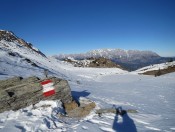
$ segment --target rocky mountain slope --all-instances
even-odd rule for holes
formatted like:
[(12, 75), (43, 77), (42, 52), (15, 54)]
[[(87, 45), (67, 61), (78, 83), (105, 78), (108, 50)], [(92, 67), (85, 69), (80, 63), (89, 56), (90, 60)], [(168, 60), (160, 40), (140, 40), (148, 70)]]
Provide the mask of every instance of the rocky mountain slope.
[(56, 65), (55, 62), (55, 60), (51, 65), (51, 62), (52, 60), (46, 57), (39, 49), (35, 48), (32, 44), (25, 41), (19, 38), (13, 33), (8, 31), (0, 30), (0, 75), (5, 77), (18, 76), (26, 77), (33, 76), (43, 77), (44, 74), (43, 73), (44, 70), (48, 70), (49, 74), (56, 75), (54, 76), (61, 77), (65, 77), (65, 75), (63, 75), (56, 69), (60, 69), (59, 63), (59, 60)]
[(83, 60), (89, 58), (96, 58), (103, 57), (109, 59), (114, 62), (129, 70), (135, 70), (139, 68), (147, 66), (153, 64), (166, 62), (169, 58), (165, 58), (160, 56), (156, 53), (151, 51), (147, 51), (131, 50), (113, 49), (100, 49), (98, 50), (93, 50), (86, 53), (76, 54), (63, 54), (52, 56), (55, 58), (59, 60), (61, 60), (65, 59), (69, 57), (73, 58), (76, 60)]
[(125, 69), (119, 65), (117, 65), (117, 64), (113, 62), (109, 59), (103, 57), (95, 58), (90, 58), (83, 60), (76, 60), (72, 58), (68, 57), (67, 59), (64, 59), (64, 61), (72, 64), (73, 66), (78, 67), (88, 67), (103, 68), (116, 68)]
[(0, 30), (0, 40), (3, 45), (7, 47), (8, 45), (7, 46), (4, 42), (3, 44), (4, 41), (9, 42), (17, 43), (20, 45), (18, 46), (23, 46), (41, 55), (42, 56), (46, 57), (40, 50), (34, 47), (33, 46), (32, 44), (27, 42), (22, 39), (17, 37), (14, 33), (10, 31)]

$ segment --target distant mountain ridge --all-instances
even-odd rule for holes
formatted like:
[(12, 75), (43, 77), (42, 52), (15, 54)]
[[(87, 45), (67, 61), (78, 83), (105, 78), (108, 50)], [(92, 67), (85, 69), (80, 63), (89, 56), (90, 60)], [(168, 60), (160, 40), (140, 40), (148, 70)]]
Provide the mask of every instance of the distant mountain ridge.
[(152, 51), (147, 51), (131, 50), (113, 49), (99, 49), (97, 50), (93, 50), (85, 53), (75, 54), (63, 54), (52, 56), (55, 58), (59, 60), (63, 60), (69, 58), (67, 57), (71, 57), (75, 59), (76, 60), (82, 60), (90, 58), (96, 58), (103, 57), (109, 59), (118, 64), (124, 67), (129, 70), (135, 70), (139, 68), (153, 64), (166, 62), (169, 58), (165, 58), (160, 56), (156, 53)]
[(58, 59), (64, 59), (69, 57), (73, 57), (73, 58), (78, 60), (94, 57), (94, 58), (103, 57), (110, 59), (117, 58), (126, 58), (137, 59), (138, 55), (140, 56), (151, 57), (160, 57), (157, 53), (150, 51), (144, 51), (134, 50), (130, 50), (114, 49), (96, 49), (98, 50), (93, 50), (85, 53), (75, 54), (63, 54), (53, 56), (56, 57)]

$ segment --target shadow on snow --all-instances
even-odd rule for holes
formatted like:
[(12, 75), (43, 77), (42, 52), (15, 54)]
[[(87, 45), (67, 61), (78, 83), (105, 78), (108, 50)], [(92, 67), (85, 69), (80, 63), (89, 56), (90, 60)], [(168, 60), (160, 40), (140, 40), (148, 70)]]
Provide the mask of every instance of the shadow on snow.
[(127, 113), (123, 115), (122, 118), (123, 121), (122, 122), (118, 122), (119, 115), (116, 114), (113, 124), (113, 129), (117, 132), (137, 132), (137, 130), (133, 120), (129, 117)]
[(71, 93), (73, 97), (74, 100), (78, 103), (79, 102), (79, 98), (82, 97), (86, 97), (90, 95), (90, 94), (91, 93), (86, 90), (82, 91), (71, 91)]
[(80, 97), (86, 97), (90, 95), (90, 94), (91, 93), (86, 90), (82, 91), (71, 91), (73, 98), (79, 100)]

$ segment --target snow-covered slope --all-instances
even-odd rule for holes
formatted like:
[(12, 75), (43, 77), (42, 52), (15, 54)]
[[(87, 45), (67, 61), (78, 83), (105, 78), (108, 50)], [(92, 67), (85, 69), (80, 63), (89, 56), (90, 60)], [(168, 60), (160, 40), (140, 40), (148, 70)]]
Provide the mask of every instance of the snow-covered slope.
[[(173, 67), (175, 65), (175, 61), (171, 61), (173, 62), (159, 63), (161, 64), (149, 65), (151, 66), (144, 67), (135, 71), (137, 73), (142, 73), (150, 71), (158, 70), (161, 69), (159, 70), (166, 69), (169, 67)], [(134, 72), (133, 71), (133, 73), (134, 73)]]
[[(36, 52), (36, 48), (34, 49), (30, 47), (32, 46), (26, 46), (30, 43), (25, 43), (25, 45), (22, 45), (18, 40), (19, 38), (14, 35), (14, 33), (7, 31), (1, 30), (0, 32), (1, 36), (0, 43), (0, 74), (1, 78), (3, 77), (14, 76), (18, 76), (18, 75), (26, 77), (27, 76), (36, 76), (43, 77), (43, 72), (45, 68), (49, 71), (49, 75), (53, 75), (59, 77), (66, 78), (68, 73), (64, 71), (68, 70), (74, 66), (70, 65), (69, 65), (58, 60), (52, 57), (48, 58), (40, 52)], [(116, 68), (112, 69), (110, 70), (116, 73), (119, 72), (127, 72), (120, 69)], [(98, 74), (101, 70), (96, 69), (94, 74)]]
[(1, 33), (0, 46), (0, 73), (1, 79), (4, 78), (11, 76), (21, 76), (25, 77), (30, 76), (36, 76), (43, 77), (44, 75), (43, 73), (45, 68), (46, 69), (48, 70), (50, 75), (52, 75), (60, 77), (65, 78), (65, 74), (64, 76), (61, 72), (63, 70), (61, 67), (61, 63), (62, 62), (50, 59), (49, 59), (42, 53), (36, 48), (32, 48), (34, 47), (28, 43), (25, 43), (25, 45), (23, 45), (18, 41), (18, 37), (15, 36), (12, 32), (6, 31), (1, 30), (2, 35)]
[[(174, 97), (175, 89), (174, 90), (175, 82), (175, 73), (168, 74), (158, 77), (147, 76), (135, 74), (116, 68), (88, 68), (74, 67), (53, 58), (47, 58), (29, 48), (22, 46), (17, 42), (10, 42), (6, 40), (0, 40), (0, 79), (6, 78), (19, 75), (25, 77), (35, 75), (43, 78), (43, 69), (49, 69), (49, 74), (67, 79), (71, 88), (73, 97), (76, 99), (88, 98), (94, 101), (97, 106), (87, 117), (80, 119), (73, 119), (60, 117), (59, 114), (65, 112), (60, 101), (42, 101), (35, 105), (16, 111), (7, 111), (3, 113), (0, 113), (0, 132), (46, 132), (50, 131), (57, 132), (80, 132), (84, 131), (93, 132), (137, 132), (155, 132), (153, 131), (170, 132), (175, 131), (175, 101)], [(136, 109), (139, 113), (129, 113), (123, 116), (112, 114), (113, 113), (104, 114), (100, 117), (95, 114), (95, 110), (101, 108), (110, 108), (114, 106), (121, 107), (124, 109)]]
[(1, 65), (0, 72), (1, 76), (5, 75), (14, 76), (19, 76), (17, 75), (24, 76), (24, 77), (34, 75), (42, 77), (44, 69), (48, 69), (50, 73), (55, 74), (57, 74), (57, 76), (61, 76), (58, 71), (54, 70), (53, 68), (57, 69), (60, 66), (52, 65), (49, 59), (47, 58), (27, 47), (19, 45), (19, 43), (15, 42), (10, 42), (3, 40), (1, 40), (0, 43), (0, 67)]
[[(173, 132), (175, 129), (174, 123), (175, 121), (175, 105), (174, 92), (175, 80), (174, 82), (175, 75), (174, 73), (166, 75), (156, 78), (151, 76), (135, 75), (127, 73), (123, 74), (117, 74), (111, 73), (105, 74), (106, 71), (102, 71), (105, 73), (94, 76), (94, 72), (92, 69), (80, 68), (75, 71), (73, 68), (66, 72), (70, 73), (69, 83), (72, 90), (72, 94), (75, 98), (80, 99), (80, 97), (87, 98), (94, 100), (97, 106), (87, 117), (80, 119), (73, 119), (60, 117), (58, 113), (63, 113), (63, 109), (60, 101), (43, 101), (38, 104), (16, 111), (8, 111), (0, 114), (0, 132), (13, 131), (17, 132), (26, 131), (38, 131), (71, 132), (87, 132), (132, 132), (152, 132), (156, 131), (165, 132)], [(95, 110), (101, 108), (112, 108), (114, 104), (117, 107), (121, 107), (124, 109), (136, 109), (139, 113), (129, 113), (123, 116), (112, 114), (113, 113), (104, 114), (100, 117), (95, 114)], [(77, 82), (72, 80), (73, 78), (77, 78)], [(76, 72), (76, 75), (71, 73)]]
[[(40, 50), (35, 47), (30, 43), (29, 43), (22, 39), (17, 37), (13, 32), (2, 30), (0, 30), (0, 41), (3, 40), (7, 42), (12, 42), (17, 43), (19, 47), (21, 47), (19, 46), (25, 47), (39, 54), (44, 57), (46, 56), (40, 51)], [(3, 44), (6, 46), (9, 46), (5, 44)]]

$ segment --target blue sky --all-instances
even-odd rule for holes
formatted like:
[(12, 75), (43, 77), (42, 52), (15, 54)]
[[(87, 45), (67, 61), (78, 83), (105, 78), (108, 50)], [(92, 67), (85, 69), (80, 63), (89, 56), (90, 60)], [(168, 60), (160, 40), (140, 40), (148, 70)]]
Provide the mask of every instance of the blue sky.
[(129, 49), (144, 50), (151, 50), (156, 52), (162, 56), (175, 56), (175, 0), (0, 0), (0, 29), (13, 31), (18, 36), (31, 43), (42, 51), (47, 55), (50, 55), (62, 53), (80, 53), (95, 49), (108, 48), (119, 48), (129, 50)]

